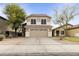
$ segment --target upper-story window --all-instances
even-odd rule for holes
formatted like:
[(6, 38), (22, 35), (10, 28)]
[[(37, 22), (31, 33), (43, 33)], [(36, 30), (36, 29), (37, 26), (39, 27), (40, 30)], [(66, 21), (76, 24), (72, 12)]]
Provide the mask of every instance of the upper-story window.
[(41, 19), (41, 24), (46, 24), (46, 19)]
[(31, 24), (36, 24), (36, 19), (31, 19)]

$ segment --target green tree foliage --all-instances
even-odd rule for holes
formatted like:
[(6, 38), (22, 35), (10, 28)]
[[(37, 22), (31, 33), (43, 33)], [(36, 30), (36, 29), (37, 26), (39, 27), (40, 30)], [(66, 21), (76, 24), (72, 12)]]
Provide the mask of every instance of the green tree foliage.
[(4, 11), (3, 11), (5, 15), (6, 15), (8, 19), (8, 23), (11, 27), (14, 31), (15, 29), (15, 34), (17, 31), (17, 30), (21, 24), (25, 19), (26, 14), (25, 13), (24, 11), (19, 5), (15, 4), (9, 4), (5, 6)]

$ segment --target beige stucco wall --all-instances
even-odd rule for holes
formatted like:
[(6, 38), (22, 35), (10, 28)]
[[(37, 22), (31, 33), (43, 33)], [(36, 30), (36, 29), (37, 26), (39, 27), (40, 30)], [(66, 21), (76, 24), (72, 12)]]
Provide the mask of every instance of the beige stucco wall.
[(50, 28), (48, 28), (48, 37), (52, 37), (52, 29)]
[(68, 36), (77, 36), (78, 33), (79, 35), (79, 28), (77, 28), (73, 29), (67, 30)]
[(52, 31), (48, 31), (48, 37), (52, 37)]
[(7, 23), (8, 22), (2, 19), (0, 19), (0, 31), (4, 32), (5, 31), (7, 30), (7, 25), (8, 27)]
[(25, 37), (30, 37), (30, 33), (31, 32), (27, 31), (26, 31), (25, 35), (26, 33)]
[(33, 25), (33, 24), (31, 24), (31, 19), (36, 19), (36, 24), (34, 24), (35, 25), (43, 25), (45, 24), (41, 24), (41, 19), (46, 19), (46, 24), (44, 25), (51, 25), (51, 21), (50, 18), (46, 17), (30, 17), (26, 19), (24, 23), (27, 23), (27, 25), (32, 25)]

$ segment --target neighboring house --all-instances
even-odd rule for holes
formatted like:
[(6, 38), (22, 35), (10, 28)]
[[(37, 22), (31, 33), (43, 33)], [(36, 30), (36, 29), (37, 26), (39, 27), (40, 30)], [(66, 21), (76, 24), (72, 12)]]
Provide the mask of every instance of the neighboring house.
[(75, 25), (72, 27), (67, 29), (68, 36), (78, 36), (79, 38), (79, 25)]
[[(1, 16), (0, 17), (0, 35), (2, 35), (2, 34), (8, 37), (10, 36), (10, 34), (13, 35), (13, 31), (12, 30), (8, 25), (7, 23), (9, 21)], [(11, 33), (12, 33), (12, 34), (11, 34)]]
[(51, 21), (51, 17), (45, 14), (31, 14), (33, 15), (29, 15), (28, 18), (27, 16), (25, 22), (23, 23), (27, 23), (26, 28), (25, 36), (28, 37), (52, 37), (52, 30)]
[(6, 19), (1, 16), (0, 17), (0, 33), (3, 34), (4, 34), (7, 29), (7, 19)]
[[(8, 21), (8, 20), (1, 16), (0, 17), (0, 35), (4, 34), (6, 37), (13, 36), (15, 35), (15, 31), (10, 28), (12, 27), (9, 27), (7, 23)], [(19, 31), (21, 31), (19, 28), (18, 33), (23, 33)], [(21, 36), (20, 34), (19, 36)]]
[[(64, 29), (66, 25), (65, 25), (58, 27), (52, 30), (52, 36), (65, 36), (65, 30)], [(74, 26), (70, 24), (67, 24), (67, 28), (70, 28)]]

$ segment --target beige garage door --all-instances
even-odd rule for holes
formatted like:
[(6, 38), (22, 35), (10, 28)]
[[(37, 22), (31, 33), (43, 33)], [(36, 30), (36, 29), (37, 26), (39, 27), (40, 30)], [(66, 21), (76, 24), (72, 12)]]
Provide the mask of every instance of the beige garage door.
[(48, 33), (47, 29), (31, 29), (30, 34), (31, 37), (48, 37)]

